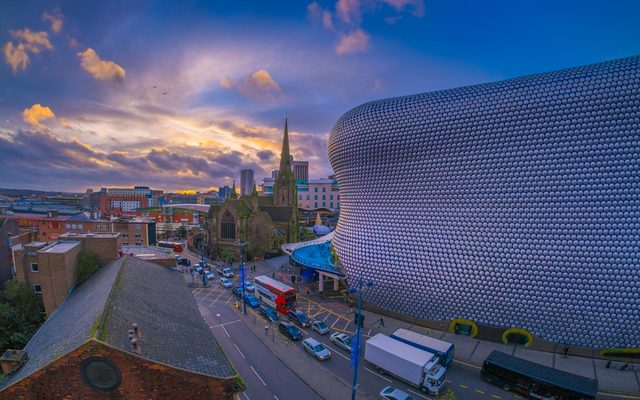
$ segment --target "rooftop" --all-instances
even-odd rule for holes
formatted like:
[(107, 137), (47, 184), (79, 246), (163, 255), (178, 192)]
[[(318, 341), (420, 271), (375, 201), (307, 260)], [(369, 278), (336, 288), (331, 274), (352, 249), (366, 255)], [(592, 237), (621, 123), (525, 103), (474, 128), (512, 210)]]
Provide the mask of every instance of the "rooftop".
[(81, 244), (81, 242), (75, 241), (64, 241), (60, 242), (56, 242), (40, 250), (40, 252), (53, 253), (65, 253), (77, 246)]
[(80, 233), (68, 232), (59, 236), (59, 238), (69, 239), (74, 238), (116, 238), (121, 234), (117, 232), (111, 233), (93, 233), (89, 232), (85, 233)]

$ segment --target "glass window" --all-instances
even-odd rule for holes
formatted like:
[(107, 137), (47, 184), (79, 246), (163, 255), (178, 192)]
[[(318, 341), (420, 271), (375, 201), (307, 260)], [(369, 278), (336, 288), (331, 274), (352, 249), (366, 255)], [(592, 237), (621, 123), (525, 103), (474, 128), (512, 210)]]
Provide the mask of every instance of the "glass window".
[(71, 227), (71, 225), (70, 224), (66, 224), (65, 227), (66, 229), (70, 229)]
[(318, 192), (318, 188), (316, 186), (314, 189), (315, 192)]
[(333, 208), (335, 206), (333, 204), (335, 203), (331, 202), (330, 203), (330, 208)]
[(41, 285), (34, 284), (33, 287), (33, 292), (37, 294), (41, 294), (42, 292)]
[(306, 199), (306, 200), (310, 200), (310, 195), (307, 194)]
[(78, 229), (81, 230), (83, 229), (83, 224), (78, 224)]
[(324, 201), (322, 204), (322, 207), (326, 207), (326, 203)]
[(326, 195), (322, 195), (322, 199), (325, 200), (326, 200)]
[(330, 196), (330, 200), (333, 200), (334, 198), (332, 193)]
[(314, 200), (318, 200), (318, 195), (314, 195)]
[(36, 263), (30, 263), (30, 268), (31, 272), (37, 272), (39, 271), (38, 266), (38, 264)]
[(316, 201), (314, 204), (314, 208), (318, 208), (318, 204)]
[(323, 187), (322, 190), (322, 192), (326, 192), (326, 187)]
[(72, 224), (72, 228), (73, 230), (77, 229), (77, 225), (76, 224)]

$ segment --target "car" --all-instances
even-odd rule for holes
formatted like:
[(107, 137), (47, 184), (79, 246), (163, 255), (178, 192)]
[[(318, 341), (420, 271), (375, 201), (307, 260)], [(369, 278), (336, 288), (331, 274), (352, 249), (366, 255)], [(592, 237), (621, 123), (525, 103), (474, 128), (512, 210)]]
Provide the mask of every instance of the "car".
[(216, 271), (218, 274), (219, 275), (223, 275), (223, 268), (221, 267), (216, 267)]
[(243, 299), (244, 303), (249, 305), (253, 308), (259, 307), (260, 303), (254, 295), (246, 294)]
[(213, 281), (215, 278), (214, 274), (212, 272), (208, 271), (206, 271), (204, 275), (205, 275), (207, 279)]
[(234, 274), (231, 268), (224, 268), (223, 271), (222, 275), (227, 278), (233, 278), (234, 276)]
[(321, 361), (329, 359), (331, 356), (331, 352), (320, 342), (313, 338), (308, 338), (301, 341), (305, 350), (312, 355), (317, 359)]
[(181, 258), (178, 260), (178, 264), (181, 265), (187, 266), (191, 266), (192, 264), (191, 260), (190, 260), (186, 258)]
[(333, 334), (330, 337), (331, 342), (335, 344), (337, 346), (345, 350), (350, 351), (351, 351), (351, 344), (352, 342), (351, 337), (343, 333), (338, 332)]
[(253, 292), (255, 291), (255, 287), (252, 282), (248, 281), (245, 281), (245, 290), (249, 292)]
[(270, 307), (264, 304), (260, 304), (258, 308), (259, 312), (270, 322), (274, 322), (278, 319), (278, 315), (276, 311)]
[(232, 281), (227, 278), (223, 277), (221, 277), (219, 281), (220, 281), (221, 286), (228, 288), (232, 287)]
[(237, 287), (233, 287), (232, 292), (235, 295), (239, 298), (241, 298), (243, 295), (243, 291), (244, 293), (242, 286), (235, 286)]
[(288, 318), (297, 325), (303, 328), (306, 328), (310, 326), (310, 321), (306, 314), (299, 310), (292, 310), (287, 313)]
[(201, 275), (205, 274), (204, 273), (204, 271), (202, 267), (198, 265), (193, 269)]
[(379, 394), (380, 399), (387, 400), (414, 400), (416, 399), (403, 391), (398, 389), (391, 386), (386, 386), (388, 387), (383, 388)]
[(328, 326), (322, 321), (318, 320), (314, 320), (311, 324), (312, 329), (317, 332), (321, 335), (323, 335), (329, 332), (330, 332), (330, 330)]
[(301, 340), (303, 336), (301, 331), (294, 325), (290, 323), (284, 322), (279, 322), (278, 326), (278, 330), (284, 335), (294, 341)]

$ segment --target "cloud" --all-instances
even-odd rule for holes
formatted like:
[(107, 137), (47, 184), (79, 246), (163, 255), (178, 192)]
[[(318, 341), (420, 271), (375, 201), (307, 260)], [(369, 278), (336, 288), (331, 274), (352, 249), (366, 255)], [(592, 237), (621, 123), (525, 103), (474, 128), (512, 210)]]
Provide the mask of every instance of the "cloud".
[(335, 28), (333, 24), (333, 17), (331, 12), (327, 10), (322, 9), (317, 2), (313, 1), (315, 2), (309, 4), (307, 8), (307, 14), (310, 19), (320, 21), (325, 29), (333, 31)]
[(23, 120), (27, 123), (33, 127), (37, 129), (44, 129), (45, 127), (39, 121), (48, 119), (55, 118), (54, 112), (48, 107), (44, 107), (40, 104), (35, 104), (30, 108), (28, 108), (23, 111)]
[(225, 76), (219, 80), (219, 84), (226, 89), (236, 89), (245, 96), (256, 100), (277, 101), (277, 96), (281, 91), (279, 84), (275, 81), (267, 70), (260, 69), (244, 79), (237, 81), (232, 80), (229, 76)]
[(226, 89), (229, 89), (233, 87), (234, 83), (229, 76), (225, 76), (221, 78), (220, 78), (219, 82), (222, 87)]
[(410, 6), (413, 8), (412, 14), (417, 17), (424, 17), (424, 0), (384, 0), (384, 2), (394, 8), (396, 11), (401, 12), (407, 7)]
[(344, 23), (349, 24), (359, 24), (361, 17), (361, 5), (359, 0), (339, 0), (336, 5), (336, 11), (337, 17), (341, 19)]
[(23, 70), (26, 69), (30, 61), (27, 51), (24, 44), (19, 44), (15, 48), (12, 42), (7, 42), (3, 49), (3, 53), (5, 60), (5, 62), (11, 66), (14, 74), (19, 70)]
[(45, 11), (42, 15), (42, 20), (51, 22), (51, 30), (55, 33), (61, 33), (63, 26), (63, 16), (59, 9), (55, 9), (50, 13)]
[(345, 54), (364, 51), (367, 48), (369, 40), (369, 35), (360, 29), (357, 29), (351, 33), (347, 35), (341, 35), (340, 40), (335, 49), (336, 54)]
[(111, 61), (102, 60), (92, 48), (89, 48), (83, 52), (78, 53), (78, 57), (80, 58), (82, 68), (91, 74), (95, 79), (102, 80), (111, 80), (120, 82), (124, 81), (125, 75), (125, 70), (119, 65)]

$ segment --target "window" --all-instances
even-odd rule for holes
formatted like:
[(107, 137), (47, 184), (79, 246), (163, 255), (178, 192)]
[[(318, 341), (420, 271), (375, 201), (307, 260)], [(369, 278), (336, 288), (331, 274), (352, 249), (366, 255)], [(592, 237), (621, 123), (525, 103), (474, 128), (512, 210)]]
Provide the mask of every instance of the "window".
[(314, 200), (318, 200), (318, 195), (314, 195)]
[(318, 203), (316, 202), (314, 202), (314, 208), (318, 208)]
[(310, 200), (310, 195), (308, 194), (307, 193), (306, 200)]
[(234, 218), (228, 210), (223, 216), (221, 220), (221, 239), (235, 239), (236, 235), (235, 228), (236, 228)]
[(316, 186), (314, 189), (315, 192), (318, 192), (318, 188)]
[(135, 234), (135, 236), (134, 234), (135, 238), (141, 238), (141, 234)]
[(299, 201), (300, 200), (302, 200), (302, 196), (300, 193), (298, 196)]
[(322, 204), (322, 207), (326, 207), (326, 203), (324, 201)]
[(135, 226), (134, 224), (134, 229), (137, 230), (141, 230), (141, 226), (140, 224), (136, 224)]
[(33, 292), (36, 294), (41, 294), (42, 292), (41, 285), (35, 284), (33, 286)]
[(65, 227), (66, 229), (70, 229), (71, 227), (71, 225), (70, 224), (66, 224)]
[(333, 200), (334, 198), (332, 193), (330, 196), (330, 200)]
[(326, 187), (323, 187), (322, 190), (322, 192), (326, 192)]
[(72, 229), (75, 230), (77, 229), (77, 225), (76, 224), (72, 224)]
[(31, 272), (37, 272), (39, 271), (38, 266), (38, 264), (36, 263), (30, 263), (30, 268)]
[(326, 195), (322, 195), (322, 200), (326, 200)]
[(333, 210), (334, 204), (333, 202), (332, 202), (330, 202), (330, 208), (332, 208)]
[(83, 229), (83, 224), (78, 224), (78, 229), (81, 230)]
[(100, 357), (91, 357), (84, 360), (81, 365), (81, 371), (84, 381), (90, 386), (102, 391), (111, 392), (118, 388), (122, 382), (122, 378), (121, 373), (117, 366), (108, 359)]
[(127, 234), (122, 234), (122, 238), (127, 238), (130, 236)]

